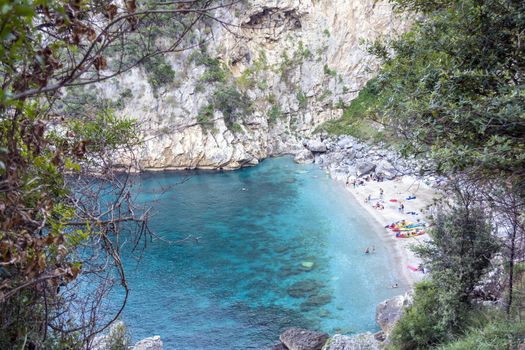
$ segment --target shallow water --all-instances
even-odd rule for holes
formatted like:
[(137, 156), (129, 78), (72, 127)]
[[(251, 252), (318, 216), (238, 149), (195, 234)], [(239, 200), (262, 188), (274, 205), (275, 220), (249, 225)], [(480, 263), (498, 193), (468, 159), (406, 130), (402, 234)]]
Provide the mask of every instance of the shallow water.
[[(314, 165), (296, 165), (290, 158), (268, 159), (256, 167), (232, 172), (210, 173), (192, 173), (189, 180), (177, 186), (188, 174), (164, 172), (139, 175), (139, 201), (152, 203), (155, 214), (151, 221), (151, 228), (159, 235), (169, 240), (176, 240), (191, 235), (199, 238), (174, 246), (158, 240), (149, 244), (139, 265), (129, 253), (124, 257), (131, 294), (122, 318), (129, 327), (135, 340), (154, 335), (161, 335), (166, 349), (260, 349), (274, 343), (283, 329), (292, 326), (350, 334), (356, 332), (378, 330), (374, 317), (376, 303), (397, 293), (389, 288), (397, 279), (389, 265), (390, 261), (387, 250), (373, 231), (366, 215), (340, 183), (335, 183)], [(363, 249), (375, 244), (376, 254), (364, 255)]]

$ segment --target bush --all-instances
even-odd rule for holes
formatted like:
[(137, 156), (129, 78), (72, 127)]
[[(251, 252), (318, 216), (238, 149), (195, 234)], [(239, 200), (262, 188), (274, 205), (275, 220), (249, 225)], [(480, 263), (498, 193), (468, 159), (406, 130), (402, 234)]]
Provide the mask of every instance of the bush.
[(111, 328), (109, 333), (106, 337), (106, 350), (127, 350), (129, 346), (131, 341), (131, 337), (127, 328), (123, 322), (116, 322)]
[(392, 342), (394, 349), (405, 350), (411, 350), (426, 349), (431, 346), (439, 343), (447, 338), (447, 330), (440, 325), (441, 315), (441, 311), (439, 307), (440, 301), (438, 288), (431, 282), (423, 282), (416, 285), (413, 304), (410, 308), (406, 309), (402, 317), (395, 327), (392, 333)]
[(268, 112), (268, 118), (270, 122), (275, 123), (277, 120), (281, 118), (283, 114), (280, 107), (277, 105), (272, 105)]
[(376, 81), (373, 79), (368, 82), (355, 99), (351, 101), (350, 106), (344, 109), (343, 115), (340, 119), (328, 121), (321, 126), (317, 131), (325, 131), (333, 135), (350, 135), (362, 139), (373, 139), (378, 138), (379, 131), (373, 127), (371, 121), (375, 112), (375, 108), (381, 101), (376, 85)]
[(198, 114), (197, 117), (197, 123), (201, 125), (201, 127), (205, 130), (212, 126), (213, 126), (214, 122), (213, 123), (214, 108), (212, 104), (208, 104), (200, 109)]
[(525, 343), (525, 322), (517, 322), (497, 321), (488, 324), (481, 328), (473, 329), (468, 332), (465, 336), (440, 347), (436, 350), (504, 350), (502, 349), (517, 350), (519, 345)]
[(212, 98), (214, 108), (222, 112), (223, 113), (226, 125), (231, 126), (236, 120), (238, 118), (245, 115), (251, 111), (251, 102), (248, 97), (240, 93), (235, 86), (220, 85), (214, 92)]
[(299, 103), (299, 107), (302, 108), (306, 108), (306, 107), (308, 103), (308, 99), (306, 95), (305, 95), (303, 91), (299, 91), (296, 96)]
[(158, 89), (169, 84), (173, 82), (175, 78), (175, 73), (170, 64), (166, 62), (163, 56), (157, 55), (158, 56), (153, 56), (144, 61), (143, 65), (147, 76), (148, 81), (152, 88), (155, 95), (157, 93)]
[(209, 58), (206, 62), (207, 69), (203, 74), (200, 79), (201, 81), (210, 82), (226, 82), (226, 71), (223, 69), (222, 64), (218, 59), (213, 59)]
[(324, 72), (324, 74), (332, 77), (336, 77), (337, 73), (336, 71), (329, 68), (327, 64), (325, 64), (323, 68)]

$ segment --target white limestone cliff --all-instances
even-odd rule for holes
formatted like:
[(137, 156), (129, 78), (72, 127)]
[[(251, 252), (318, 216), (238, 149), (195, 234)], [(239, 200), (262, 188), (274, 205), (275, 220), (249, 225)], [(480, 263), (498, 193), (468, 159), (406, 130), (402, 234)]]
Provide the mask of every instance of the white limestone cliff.
[[(132, 94), (119, 114), (139, 119), (144, 143), (137, 147), (135, 154), (142, 169), (191, 168), (218, 168), (231, 169), (254, 164), (267, 157), (287, 153), (295, 153), (303, 149), (300, 140), (309, 135), (324, 121), (342, 116), (342, 104), (347, 104), (372, 75), (377, 63), (366, 51), (363, 41), (404, 31), (408, 24), (407, 19), (396, 17), (387, 1), (365, 0), (251, 0), (249, 4), (235, 9), (224, 9), (217, 13), (220, 18), (235, 25), (230, 28), (238, 35), (234, 35), (216, 23), (211, 33), (198, 33), (204, 36), (214, 36), (206, 48), (210, 57), (220, 59), (237, 83), (238, 89), (252, 101), (251, 111), (237, 122), (236, 128), (227, 127), (221, 112), (215, 110), (213, 127), (203, 127), (197, 120), (198, 113), (207, 103), (215, 87), (211, 84), (201, 84), (200, 79), (206, 68), (191, 61), (191, 51), (168, 55), (167, 59), (177, 74), (174, 82), (154, 93), (142, 68), (137, 68), (113, 81), (99, 86), (102, 94), (108, 98), (115, 99), (121, 91), (128, 90)], [(272, 107), (279, 118), (270, 118)]]

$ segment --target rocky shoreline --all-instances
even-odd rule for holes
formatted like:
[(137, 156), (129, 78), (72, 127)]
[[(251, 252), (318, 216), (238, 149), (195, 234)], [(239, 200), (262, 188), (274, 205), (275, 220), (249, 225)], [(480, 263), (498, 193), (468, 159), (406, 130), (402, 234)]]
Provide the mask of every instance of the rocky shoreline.
[(325, 333), (318, 332), (299, 328), (291, 328), (284, 331), (279, 338), (279, 343), (265, 350), (371, 350), (379, 350), (384, 348), (389, 342), (389, 337), (396, 322), (401, 318), (404, 308), (408, 307), (412, 302), (412, 293), (403, 294), (384, 301), (377, 305), (376, 310), (376, 322), (381, 326), (381, 331), (375, 333), (367, 332), (350, 336), (338, 334), (331, 336)]
[[(387, 181), (393, 180), (399, 177), (408, 176), (416, 178), (430, 186), (437, 186), (445, 179), (422, 175), (430, 167), (430, 163), (413, 159), (404, 159), (398, 152), (391, 150), (386, 150), (382, 144), (373, 145), (360, 141), (351, 136), (327, 137), (321, 135), (315, 138), (303, 139), (302, 146), (298, 144), (282, 153), (294, 156), (294, 161), (298, 163), (315, 163), (327, 171), (334, 180), (345, 181), (367, 177), (379, 177)], [(277, 344), (267, 350), (339, 350), (382, 349), (389, 341), (389, 337), (394, 325), (401, 316), (403, 311), (411, 302), (411, 291), (384, 301), (376, 306), (376, 320), (382, 331), (375, 333), (368, 332), (350, 336), (339, 334), (330, 335), (309, 330), (294, 328), (289, 329), (282, 333)], [(138, 341), (130, 350), (165, 350), (161, 339), (158, 335)], [(243, 166), (253, 166), (257, 163), (248, 163)]]
[(297, 163), (314, 163), (327, 170), (335, 180), (347, 180), (351, 178), (357, 178), (369, 175), (376, 175), (385, 180), (391, 180), (403, 176), (411, 176), (432, 186), (440, 185), (445, 179), (433, 176), (425, 175), (433, 170), (432, 162), (419, 159), (411, 158), (406, 159), (399, 153), (394, 150), (387, 149), (384, 143), (370, 144), (359, 140), (351, 136), (344, 135), (336, 137), (319, 137), (302, 140), (303, 150), (292, 152)]

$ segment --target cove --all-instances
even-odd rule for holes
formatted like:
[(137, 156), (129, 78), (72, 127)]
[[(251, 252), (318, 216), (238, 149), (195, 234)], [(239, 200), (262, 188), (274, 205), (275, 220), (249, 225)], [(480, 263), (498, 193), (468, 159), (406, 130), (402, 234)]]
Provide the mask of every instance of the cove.
[[(190, 235), (197, 238), (174, 244), (155, 239), (147, 245), (139, 262), (125, 245), (123, 253), (131, 295), (122, 317), (136, 340), (160, 334), (166, 349), (261, 349), (273, 344), (284, 329), (294, 326), (334, 333), (352, 334), (358, 332), (379, 330), (374, 320), (376, 303), (399, 293), (389, 287), (398, 280), (388, 248), (376, 233), (377, 228), (341, 184), (335, 182), (314, 165), (298, 165), (287, 157), (264, 160), (259, 166), (228, 172), (172, 172), (137, 174), (137, 201), (152, 205), (151, 229), (166, 240), (175, 241)], [(364, 255), (364, 248), (374, 245), (376, 254)], [(119, 300), (120, 295), (113, 295), (115, 302)]]

